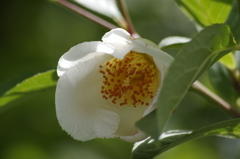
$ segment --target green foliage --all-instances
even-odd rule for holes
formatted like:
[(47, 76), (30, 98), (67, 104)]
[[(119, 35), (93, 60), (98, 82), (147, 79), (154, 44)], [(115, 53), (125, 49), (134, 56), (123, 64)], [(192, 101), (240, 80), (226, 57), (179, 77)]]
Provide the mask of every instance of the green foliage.
[(190, 41), (191, 41), (191, 39), (186, 37), (175, 36), (172, 36), (162, 39), (158, 45), (161, 50), (163, 50), (169, 54), (173, 57), (175, 57), (180, 50), (181, 50), (184, 45)]
[(235, 0), (233, 4), (233, 6), (229, 16), (226, 22), (229, 25), (237, 43), (240, 44), (240, 31), (239, 27), (240, 25), (240, 1), (238, 0), (238, 3), (237, 0)]
[[(159, 109), (154, 111), (136, 123), (138, 127), (157, 140), (148, 139), (138, 144), (133, 152), (133, 159), (147, 159), (187, 141), (211, 135), (221, 135), (225, 137), (239, 138), (239, 119), (224, 122), (190, 132), (186, 131), (170, 131), (162, 134), (160, 139), (158, 138), (163, 127), (188, 90), (192, 82), (199, 77), (201, 73), (213, 65), (210, 70), (214, 88), (221, 97), (234, 106), (237, 96), (231, 81), (233, 75), (224, 66), (233, 71), (235, 67), (240, 71), (240, 51), (235, 51), (235, 65), (232, 54), (225, 54), (237, 48), (231, 34), (240, 45), (240, 27), (239, 7), (236, 0), (231, 11), (232, 0), (175, 0), (190, 18), (203, 28), (212, 24), (226, 22), (230, 26), (231, 32), (225, 24), (215, 25), (205, 29), (190, 42), (182, 40), (180, 36), (177, 40), (171, 37), (164, 39), (165, 44), (160, 45), (162, 50), (174, 50), (174, 56), (178, 49), (180, 51), (164, 82), (158, 102)], [(82, 157), (85, 152), (90, 158), (129, 158), (131, 144), (116, 139), (102, 140), (96, 140), (85, 143), (73, 140), (62, 131), (57, 122), (54, 109), (54, 91), (57, 80), (55, 69), (36, 75), (25, 80), (6, 92), (0, 99), (1, 110), (15, 104), (20, 105), (1, 115), (1, 149), (0, 159), (18, 158), (20, 154), (26, 157), (30, 154), (30, 158), (39, 158), (43, 157), (41, 150), (46, 150), (47, 156), (55, 153), (56, 156), (47, 158), (67, 158), (71, 156), (78, 156)], [(1, 49), (1, 68), (1, 83), (23, 72), (29, 72), (55, 67), (60, 56), (72, 46), (80, 42), (98, 40), (108, 29), (103, 28), (52, 3), (45, 1), (35, 1), (27, 0), (20, 2), (15, 0), (1, 2), (3, 7), (1, 20), (3, 24), (0, 28), (3, 32)], [(179, 11), (171, 1), (156, 1), (152, 3), (147, 0), (140, 1), (127, 1), (132, 18), (139, 34), (156, 42), (165, 37), (175, 35), (192, 37), (195, 32), (191, 24)], [(110, 12), (103, 14), (116, 20), (123, 27), (122, 17)], [(13, 146), (18, 141), (30, 141), (29, 146)], [(35, 95), (44, 95), (41, 100), (29, 100)], [(6, 85), (0, 88), (1, 94), (10, 85)], [(211, 121), (217, 120), (211, 111)], [(197, 118), (191, 116), (191, 120), (198, 123)], [(189, 124), (182, 125), (177, 122), (176, 126), (181, 127)], [(6, 157), (6, 149), (11, 157)], [(216, 63), (219, 59), (223, 65)], [(194, 101), (188, 97), (187, 102)], [(99, 11), (86, 6), (90, 10)], [(141, 11), (148, 8), (148, 12)], [(188, 106), (195, 106), (191, 102)], [(23, 99), (28, 101), (20, 103)], [(202, 115), (200, 110), (198, 115)], [(200, 99), (196, 98), (198, 103)], [(215, 151), (220, 154), (219, 150)], [(204, 109), (204, 105), (200, 109)]]
[(222, 57), (219, 61), (221, 63), (230, 70), (234, 70), (236, 67), (235, 58), (234, 60), (234, 55), (231, 53), (228, 54)]
[(136, 126), (142, 130), (144, 130), (146, 134), (150, 135), (151, 136), (156, 139), (157, 137), (158, 139), (159, 134), (158, 129), (156, 125), (157, 125), (156, 110), (155, 110), (149, 114), (143, 119), (136, 122)]
[(46, 91), (55, 87), (57, 80), (56, 70), (49, 70), (49, 71), (42, 73), (37, 74), (31, 77), (26, 79), (8, 91), (0, 97), (0, 108), (4, 108), (9, 105), (16, 103), (24, 99), (28, 99), (34, 95), (35, 95), (39, 93), (43, 93)]
[(234, 81), (236, 82), (233, 75), (231, 73), (225, 66), (220, 63), (215, 63), (209, 70), (209, 74), (210, 80), (217, 94), (227, 102), (233, 106), (236, 106), (236, 101), (238, 97), (238, 93), (234, 87)]
[(229, 138), (233, 138), (240, 139), (240, 119), (232, 119), (234, 120), (230, 120), (218, 123), (195, 130), (191, 132), (189, 131), (182, 131), (176, 130), (174, 131), (172, 130), (168, 132), (164, 133), (156, 140), (149, 138), (143, 141), (136, 143), (133, 149), (133, 159), (150, 159), (157, 155), (162, 153), (178, 145), (186, 142), (192, 140), (204, 137), (211, 136), (219, 136)]
[(194, 20), (203, 27), (204, 27), (217, 23), (224, 23), (227, 18), (231, 9), (231, 7), (233, 0), (175, 0), (178, 4), (188, 16)]
[[(186, 44), (176, 57), (175, 60), (170, 67), (168, 72), (163, 82), (158, 99), (157, 106), (157, 117), (158, 135), (160, 135), (166, 123), (172, 114), (187, 92), (192, 83), (194, 82), (201, 73), (207, 69), (217, 60), (223, 56), (230, 51), (238, 48), (234, 42), (234, 41), (228, 26), (225, 24), (215, 24), (215, 25), (208, 27), (201, 32), (196, 36), (190, 42)], [(142, 127), (138, 127), (149, 135), (153, 135), (153, 132), (149, 133), (149, 131)], [(140, 124), (141, 123), (145, 120), (144, 118), (140, 120)], [(151, 136), (156, 139), (156, 135)], [(145, 118), (148, 118), (147, 115)]]

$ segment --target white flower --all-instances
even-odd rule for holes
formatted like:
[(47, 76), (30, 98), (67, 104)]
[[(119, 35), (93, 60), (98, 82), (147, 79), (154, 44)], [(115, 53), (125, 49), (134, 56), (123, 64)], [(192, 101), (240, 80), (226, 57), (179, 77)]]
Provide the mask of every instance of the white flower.
[(166, 71), (172, 61), (172, 57), (159, 49), (156, 45), (149, 41), (144, 39), (133, 39), (127, 31), (118, 28), (110, 31), (103, 36), (102, 41), (81, 43), (73, 47), (61, 57), (58, 64), (57, 71), (59, 78), (56, 91), (56, 110), (59, 123), (63, 129), (67, 132), (75, 139), (83, 141), (90, 140), (94, 138), (119, 138), (131, 142), (139, 141), (147, 137), (144, 133), (138, 130), (135, 126), (135, 122), (142, 118), (154, 109), (157, 98), (155, 98), (160, 89), (161, 83)]

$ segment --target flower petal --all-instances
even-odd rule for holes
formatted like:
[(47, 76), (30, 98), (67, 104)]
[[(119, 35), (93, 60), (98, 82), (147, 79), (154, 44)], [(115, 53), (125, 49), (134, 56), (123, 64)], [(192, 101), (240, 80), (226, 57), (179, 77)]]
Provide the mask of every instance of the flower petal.
[(125, 56), (125, 55), (131, 51), (134, 47), (133, 45), (118, 43), (114, 44), (106, 44), (107, 46), (115, 50), (111, 53), (108, 53), (115, 57), (122, 60)]
[(102, 38), (102, 41), (106, 43), (122, 43), (124, 44), (131, 43), (131, 39), (132, 39), (129, 33), (123, 29), (119, 28), (115, 28), (117, 29), (113, 29), (105, 34)]
[(137, 48), (136, 52), (146, 53), (157, 59), (161, 60), (162, 64), (163, 63), (168, 69), (170, 65), (174, 59), (173, 57), (161, 50), (156, 46), (155, 45), (155, 44), (150, 41), (145, 39), (139, 39), (141, 38), (132, 40), (133, 46), (134, 44), (135, 48)]
[(68, 69), (75, 65), (80, 61), (83, 61), (88, 60), (83, 57), (90, 53), (95, 52), (109, 53), (107, 54), (113, 53), (114, 49), (109, 47), (102, 42), (97, 42), (97, 41), (95, 42), (85, 42), (77, 45), (73, 47), (61, 57), (58, 63), (57, 72), (59, 77), (63, 75)]
[(139, 131), (136, 127), (135, 125), (136, 121), (140, 120), (143, 116), (145, 111), (148, 107), (147, 107), (144, 105), (140, 105), (136, 107), (130, 106), (132, 107), (126, 106), (121, 106), (118, 105), (114, 106), (120, 108), (119, 113), (120, 117), (120, 121), (118, 130), (115, 133), (115, 135), (120, 136), (132, 136), (138, 133)]
[(132, 142), (132, 143), (143, 140), (144, 139), (148, 137), (145, 133), (141, 132), (138, 133), (132, 136), (120, 136), (119, 138), (125, 141)]
[(74, 138), (78, 140), (84, 141), (89, 140), (95, 138), (106, 138), (111, 137), (116, 131), (118, 127), (120, 118), (119, 120), (118, 110), (113, 107), (102, 98), (100, 91), (102, 83), (102, 77), (100, 73), (98, 73), (98, 66), (103, 63), (112, 58), (112, 56), (107, 54), (99, 53), (92, 53), (87, 56), (88, 60), (79, 62), (65, 72), (60, 78), (57, 85), (56, 96), (56, 105), (57, 117), (62, 128), (70, 134)]
[(115, 57), (120, 58), (118, 59), (123, 59), (125, 55), (133, 49), (134, 47), (131, 42), (132, 40), (132, 39), (129, 33), (123, 29), (119, 28), (117, 28), (108, 32), (102, 37), (102, 41), (108, 46), (113, 49), (115, 50), (113, 51), (115, 52), (109, 53)]
[(160, 84), (160, 88), (159, 86), (158, 90), (157, 94), (156, 94), (154, 99), (152, 103), (144, 113), (143, 117), (144, 116), (145, 116), (151, 112), (155, 109), (156, 109), (156, 104), (158, 100), (158, 96), (160, 92), (162, 82), (163, 82), (167, 69), (165, 65), (164, 67), (164, 65), (160, 59), (156, 58), (153, 57), (153, 59), (158, 70), (156, 74), (158, 80)]

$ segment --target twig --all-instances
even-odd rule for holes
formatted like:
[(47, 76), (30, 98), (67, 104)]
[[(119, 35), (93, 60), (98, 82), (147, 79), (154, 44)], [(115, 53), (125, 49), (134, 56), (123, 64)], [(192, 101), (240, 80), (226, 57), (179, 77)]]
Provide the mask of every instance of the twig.
[(63, 6), (76, 12), (93, 21), (109, 29), (113, 29), (118, 27), (114, 25), (97, 16), (96, 16), (93, 14), (83, 9), (78, 6), (71, 3), (65, 0), (56, 0), (56, 2), (57, 2)]
[(131, 37), (138, 38), (140, 37), (135, 30), (134, 26), (133, 25), (130, 17), (128, 11), (125, 1), (126, 0), (119, 0), (119, 4), (121, 12), (122, 12), (123, 16), (126, 21), (127, 26), (125, 27), (127, 27), (126, 30), (133, 36)]
[(203, 85), (200, 82), (196, 81), (192, 84), (192, 90), (202, 95), (211, 101), (217, 104), (218, 106), (232, 117), (235, 118), (240, 118), (240, 114), (236, 111), (232, 109), (231, 105), (230, 105), (225, 101), (223, 99), (216, 95)]

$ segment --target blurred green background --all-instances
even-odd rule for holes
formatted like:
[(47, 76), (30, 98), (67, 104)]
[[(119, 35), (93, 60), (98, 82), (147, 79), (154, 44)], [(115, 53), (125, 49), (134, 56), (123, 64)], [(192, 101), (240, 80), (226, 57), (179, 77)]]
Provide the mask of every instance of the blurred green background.
[[(12, 0), (10, 1), (1, 1), (0, 28), (1, 35), (0, 52), (0, 95), (15, 83), (29, 76), (49, 69), (56, 68), (59, 57), (71, 47), (79, 43), (86, 41), (98, 41), (108, 29), (102, 27), (50, 1), (38, 0)], [(55, 113), (54, 95), (55, 89), (51, 91), (45, 92), (28, 100), (1, 111), (0, 114), (0, 158), (3, 159), (130, 159), (132, 144), (116, 139), (96, 139), (86, 142), (75, 141), (62, 130), (58, 124)], [(165, 37), (172, 36), (181, 36), (192, 37), (197, 33), (193, 25), (179, 9), (173, 0), (132, 0), (127, 3), (135, 28), (142, 37), (149, 39), (157, 43)], [(166, 159), (235, 159), (240, 158), (240, 142), (237, 140), (224, 139), (215, 137), (200, 139), (183, 144), (166, 152), (157, 158)], [(167, 125), (166, 130), (175, 129), (194, 129), (231, 118), (201, 97), (191, 92), (188, 93)], [(200, 79), (210, 87), (206, 74)]]

